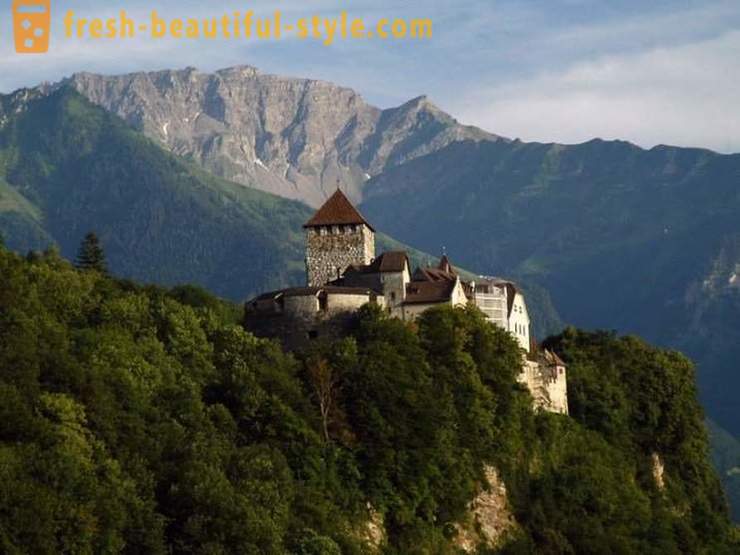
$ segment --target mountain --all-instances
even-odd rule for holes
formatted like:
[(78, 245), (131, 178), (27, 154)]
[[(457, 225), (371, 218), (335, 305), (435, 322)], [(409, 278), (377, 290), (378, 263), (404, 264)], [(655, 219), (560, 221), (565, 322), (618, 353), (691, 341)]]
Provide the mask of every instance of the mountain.
[(740, 387), (740, 171), (740, 155), (720, 155), (707, 150), (661, 146), (646, 150), (625, 142), (596, 140), (580, 145), (487, 141), (457, 143), (384, 172), (366, 185), (363, 213), (392, 235), (425, 250), (443, 242), (461, 264), (476, 272), (519, 276), (548, 289), (564, 320), (579, 326), (635, 332), (662, 345), (683, 349), (698, 361), (702, 397), (708, 414), (731, 433), (740, 435), (740, 410), (735, 393)]
[[(537, 311), (537, 330), (554, 331), (561, 327), (552, 304), (570, 324), (638, 333), (661, 345), (684, 350), (698, 362), (700, 390), (709, 416), (735, 436), (740, 436), (740, 407), (734, 394), (740, 384), (740, 208), (740, 156), (665, 146), (644, 150), (626, 142), (594, 140), (577, 146), (510, 141), (458, 123), (422, 96), (390, 111), (373, 108), (351, 90), (318, 81), (267, 76), (248, 66), (204, 74), (192, 69), (109, 77), (79, 73), (62, 83), (0, 97), (0, 228), (13, 248), (28, 249), (58, 241), (70, 257), (87, 229), (101, 231), (116, 273), (163, 283), (194, 281), (232, 299), (303, 279), (301, 223), (310, 211), (305, 206), (258, 193), (257, 188), (317, 205), (341, 178), (353, 200), (363, 200), (362, 211), (376, 226), (405, 243), (436, 254), (446, 245), (455, 263), (477, 273), (507, 276), (522, 282)], [(71, 96), (71, 87), (107, 113)], [(79, 126), (90, 139), (77, 139)], [(238, 184), (212, 176), (210, 172), (235, 180)]]
[[(169, 152), (125, 124), (117, 117), (92, 104), (68, 86), (19, 91), (0, 98), (0, 231), (9, 247), (21, 252), (58, 245), (64, 255), (73, 259), (83, 234), (94, 229), (101, 238), (114, 274), (162, 284), (197, 283), (224, 297), (239, 300), (268, 289), (303, 283), (305, 279), (303, 225), (313, 211), (302, 203), (281, 198), (215, 177)], [(385, 237), (379, 237), (379, 250), (402, 247), (399, 243)], [(412, 252), (417, 261), (423, 254)]]
[(105, 76), (83, 73), (72, 76), (66, 83), (95, 103), (118, 115), (132, 126), (175, 153), (193, 160), (215, 175), (288, 198), (301, 200), (315, 207), (322, 204), (340, 181), (352, 200), (359, 201), (364, 181), (386, 169), (460, 140), (491, 140), (497, 137), (475, 128), (462, 126), (423, 97), (416, 98), (397, 108), (381, 110), (368, 104), (354, 91), (321, 81), (280, 77), (261, 73), (253, 67), (242, 66), (205, 74), (193, 69), (113, 76)]
[(116, 117), (93, 105), (70, 88), (61, 88), (47, 94), (42, 91), (22, 91), (3, 99), (5, 119), (0, 132), (0, 227), (8, 245), (18, 250), (38, 249), (56, 243), (64, 255), (73, 258), (83, 234), (94, 229), (102, 239), (114, 273), (132, 278), (170, 284), (196, 281), (225, 296), (239, 297), (273, 284), (291, 283), (300, 277), (303, 253), (300, 225), (310, 212), (304, 205), (281, 199), (216, 178), (172, 155), (133, 130)]

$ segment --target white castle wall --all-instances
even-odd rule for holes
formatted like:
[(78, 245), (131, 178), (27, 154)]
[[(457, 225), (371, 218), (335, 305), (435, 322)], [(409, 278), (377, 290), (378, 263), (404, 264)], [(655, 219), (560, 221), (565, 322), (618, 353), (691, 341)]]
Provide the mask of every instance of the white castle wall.
[(526, 385), (532, 395), (535, 407), (547, 411), (568, 415), (567, 384), (567, 372), (564, 366), (551, 365), (542, 359), (534, 361), (524, 359), (522, 371), (518, 377), (519, 382)]

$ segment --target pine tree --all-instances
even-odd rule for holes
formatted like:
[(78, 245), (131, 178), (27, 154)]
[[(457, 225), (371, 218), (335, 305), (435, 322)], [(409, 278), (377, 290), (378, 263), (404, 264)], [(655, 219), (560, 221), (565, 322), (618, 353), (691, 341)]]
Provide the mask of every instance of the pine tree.
[(78, 269), (85, 270), (91, 270), (106, 274), (107, 271), (106, 259), (104, 251), (96, 234), (90, 231), (85, 237), (80, 246), (75, 264)]

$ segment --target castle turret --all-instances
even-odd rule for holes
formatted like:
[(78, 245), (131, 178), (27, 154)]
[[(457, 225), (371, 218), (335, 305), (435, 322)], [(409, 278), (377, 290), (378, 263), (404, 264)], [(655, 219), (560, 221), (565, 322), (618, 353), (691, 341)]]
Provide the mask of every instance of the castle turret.
[(342, 192), (338, 189), (304, 226), (306, 230), (306, 266), (308, 287), (322, 286), (339, 277), (351, 265), (369, 265), (375, 257), (375, 241), (374, 230)]

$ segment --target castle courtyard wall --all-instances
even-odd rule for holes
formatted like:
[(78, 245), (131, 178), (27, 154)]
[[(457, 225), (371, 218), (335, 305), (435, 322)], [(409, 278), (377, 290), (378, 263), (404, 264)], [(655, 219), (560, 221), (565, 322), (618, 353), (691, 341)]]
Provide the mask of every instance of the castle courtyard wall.
[(344, 335), (355, 318), (358, 310), (367, 303), (375, 303), (385, 307), (384, 298), (363, 294), (327, 294), (326, 299), (326, 306), (322, 309), (318, 294), (305, 294), (285, 297), (283, 311), (263, 312), (247, 311), (244, 322), (245, 328), (261, 338), (275, 338), (288, 350), (294, 351), (303, 349), (316, 339), (338, 337)]

